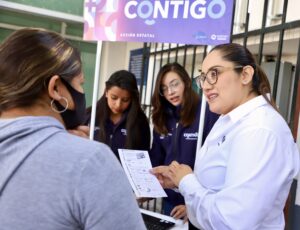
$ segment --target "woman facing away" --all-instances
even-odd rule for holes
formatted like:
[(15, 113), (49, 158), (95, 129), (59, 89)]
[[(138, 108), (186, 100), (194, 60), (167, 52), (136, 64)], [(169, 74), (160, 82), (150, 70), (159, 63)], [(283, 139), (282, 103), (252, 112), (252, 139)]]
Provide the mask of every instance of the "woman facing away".
[[(128, 149), (149, 150), (150, 146), (150, 130), (148, 120), (141, 107), (139, 100), (139, 91), (138, 91), (136, 79), (133, 73), (125, 70), (121, 70), (114, 72), (106, 82), (106, 87), (104, 93), (97, 103), (95, 125), (96, 123), (95, 138), (93, 139), (108, 144), (119, 160), (118, 149)], [(87, 109), (88, 116), (88, 122), (90, 122), (91, 107)]]
[(237, 44), (224, 44), (214, 47), (203, 61), (201, 74), (198, 79), (199, 84), (203, 90), (208, 102), (210, 110), (221, 115), (206, 139), (204, 144), (197, 155), (194, 172), (190, 166), (173, 161), (169, 166), (161, 166), (153, 169), (153, 173), (157, 175), (164, 187), (172, 188), (177, 187), (185, 199), (189, 220), (199, 228), (207, 230), (213, 229), (262, 230), (284, 230), (284, 219), (283, 210), (293, 178), (299, 173), (299, 151), (287, 124), (278, 111), (270, 96), (271, 91), (268, 79), (247, 48)]
[[(192, 81), (184, 67), (177, 63), (170, 63), (163, 66), (160, 70), (158, 74), (152, 99), (152, 119), (154, 127), (153, 134), (153, 144), (150, 152), (150, 156), (153, 166), (164, 165), (168, 165), (175, 160), (181, 163), (186, 164), (193, 168), (194, 164), (198, 137), (198, 131), (201, 108), (201, 101), (198, 95), (192, 90)], [(180, 193), (173, 190), (167, 189), (166, 192), (168, 197), (164, 198), (163, 207), (164, 213), (172, 216), (176, 218), (184, 218), (186, 215), (184, 200)], [(218, 117), (207, 109), (205, 117), (205, 123), (203, 135), (204, 140)]]
[(87, 230), (110, 229), (145, 229), (138, 207), (127, 179), (120, 165), (107, 146), (69, 133), (66, 129), (75, 129), (84, 121), (85, 109), (85, 97), (82, 85), (84, 80), (80, 55), (76, 49), (66, 40), (56, 33), (40, 29), (25, 28), (12, 33), (0, 46), (0, 180), (0, 225), (2, 230), (30, 230), (34, 229), (53, 230), (75, 230), (83, 229)]

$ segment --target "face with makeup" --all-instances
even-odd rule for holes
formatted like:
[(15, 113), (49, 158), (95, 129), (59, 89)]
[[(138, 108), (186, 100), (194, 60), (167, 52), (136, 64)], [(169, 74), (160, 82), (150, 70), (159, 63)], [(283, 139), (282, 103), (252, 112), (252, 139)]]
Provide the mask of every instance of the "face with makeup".
[(184, 83), (180, 77), (176, 72), (170, 71), (171, 72), (167, 72), (163, 78), (162, 78), (160, 90), (160, 94), (165, 97), (166, 100), (170, 103), (175, 106), (181, 105), (183, 101), (183, 96), (184, 90), (185, 88)]
[(131, 102), (131, 97), (129, 91), (116, 86), (113, 86), (107, 90), (105, 95), (107, 99), (107, 103), (109, 108), (110, 108), (112, 116), (113, 115), (117, 115), (121, 116), (123, 113), (129, 106)]
[(227, 61), (222, 58), (223, 55), (220, 51), (216, 50), (208, 54), (203, 63), (200, 77), (203, 80), (200, 80), (200, 84), (207, 99), (209, 106), (210, 110), (218, 114), (226, 114), (247, 101), (253, 96), (251, 93), (251, 88), (253, 73), (253, 68), (250, 66), (236, 66), (233, 62)]

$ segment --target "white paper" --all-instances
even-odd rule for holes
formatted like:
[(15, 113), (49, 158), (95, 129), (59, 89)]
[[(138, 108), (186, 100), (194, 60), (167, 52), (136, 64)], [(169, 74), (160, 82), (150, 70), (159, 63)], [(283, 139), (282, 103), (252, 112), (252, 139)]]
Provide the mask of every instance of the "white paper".
[(140, 150), (118, 149), (119, 154), (122, 165), (132, 187), (137, 198), (138, 197), (150, 197), (154, 198), (163, 197), (168, 197), (159, 182), (157, 178), (149, 172), (152, 167), (148, 152), (146, 151)]

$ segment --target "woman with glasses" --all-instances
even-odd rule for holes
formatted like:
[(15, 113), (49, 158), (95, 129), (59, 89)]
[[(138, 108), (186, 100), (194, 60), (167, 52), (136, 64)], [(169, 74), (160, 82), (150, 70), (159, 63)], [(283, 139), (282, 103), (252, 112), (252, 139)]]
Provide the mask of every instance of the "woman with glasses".
[[(170, 63), (162, 67), (158, 74), (152, 99), (152, 119), (154, 127), (153, 134), (153, 144), (150, 152), (150, 156), (153, 166), (164, 165), (168, 165), (175, 160), (181, 163), (186, 164), (193, 168), (195, 160), (195, 156), (198, 138), (198, 131), (201, 105), (201, 101), (198, 95), (192, 90), (192, 81), (184, 67), (176, 63)], [(176, 218), (182, 218), (186, 216), (186, 212), (183, 197), (177, 192), (173, 190), (167, 189), (168, 197), (164, 199), (163, 206), (164, 213), (172, 216)], [(205, 124), (202, 142), (204, 140), (218, 117), (207, 109), (205, 119)]]
[[(118, 160), (119, 158), (118, 149), (123, 148), (131, 149), (148, 150), (150, 149), (150, 137), (151, 135), (148, 120), (141, 107), (139, 100), (139, 91), (138, 91), (136, 79), (133, 73), (125, 70), (121, 70), (114, 72), (106, 82), (106, 87), (103, 95), (97, 103), (96, 116), (96, 121), (95, 140), (105, 143), (110, 146)], [(87, 108), (88, 118), (88, 123), (90, 119), (91, 108)]]
[(188, 165), (175, 161), (168, 166), (163, 166), (153, 169), (153, 173), (156, 174), (166, 188), (177, 188), (184, 197), (188, 211), (189, 220), (198, 227), (205, 230), (216, 229), (236, 229), (240, 230), (257, 229), (284, 229), (284, 219), (283, 210), (293, 178), (299, 173), (299, 152), (288, 125), (279, 113), (270, 95), (271, 91), (267, 77), (260, 67), (255, 62), (254, 58), (247, 48), (237, 44), (224, 44), (214, 47), (203, 62), (202, 72), (198, 80), (208, 102), (210, 110), (221, 115), (208, 136), (197, 156), (194, 171)]

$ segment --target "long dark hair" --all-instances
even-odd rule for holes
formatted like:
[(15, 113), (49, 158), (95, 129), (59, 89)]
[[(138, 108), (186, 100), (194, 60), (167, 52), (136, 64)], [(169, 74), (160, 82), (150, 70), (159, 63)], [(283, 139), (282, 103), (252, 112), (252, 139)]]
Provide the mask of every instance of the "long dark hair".
[(175, 62), (173, 63), (169, 63), (163, 66), (160, 70), (157, 76), (154, 92), (152, 98), (152, 119), (155, 131), (161, 134), (167, 134), (168, 132), (166, 125), (167, 117), (166, 109), (165, 108), (169, 103), (164, 97), (160, 95), (160, 90), (163, 78), (169, 72), (173, 72), (177, 73), (183, 82), (185, 86), (183, 96), (183, 100), (181, 105), (180, 116), (180, 122), (184, 127), (191, 125), (195, 119), (195, 115), (199, 99), (199, 96), (193, 91), (192, 86), (192, 81), (184, 67), (179, 64)]
[[(222, 44), (217, 46), (213, 48), (210, 52), (215, 51), (220, 51), (222, 55), (223, 60), (231, 62), (238, 66), (251, 66), (254, 70), (254, 74), (252, 80), (252, 90), (259, 95), (261, 95), (271, 104), (274, 109), (278, 111), (278, 109), (273, 99), (268, 97), (267, 94), (271, 94), (271, 89), (269, 81), (266, 74), (262, 69), (256, 62), (254, 57), (249, 50), (245, 47), (239, 44), (233, 43), (226, 44)], [(243, 69), (235, 69), (236, 73), (241, 73)]]
[[(120, 70), (115, 72), (114, 72), (106, 82), (105, 91), (101, 98), (97, 101), (96, 117), (95, 124), (100, 128), (99, 139), (100, 142), (106, 143), (106, 134), (105, 125), (108, 118), (109, 120), (110, 112), (111, 112), (107, 102), (106, 93), (109, 89), (115, 86), (128, 91), (130, 93), (131, 101), (130, 105), (127, 109), (128, 112), (126, 122), (126, 126), (127, 134), (125, 148), (135, 149), (139, 149), (141, 147), (142, 139), (146, 137), (149, 138), (151, 134), (142, 135), (141, 131), (141, 127), (143, 127), (148, 124), (148, 120), (141, 107), (139, 100), (139, 91), (138, 91), (136, 79), (134, 74), (128, 71), (124, 70)], [(88, 112), (89, 114), (92, 108), (88, 108)], [(150, 137), (148, 142), (150, 143)], [(148, 130), (143, 130), (146, 132)], [(144, 126), (141, 126), (142, 123)]]

